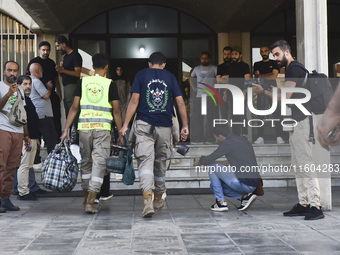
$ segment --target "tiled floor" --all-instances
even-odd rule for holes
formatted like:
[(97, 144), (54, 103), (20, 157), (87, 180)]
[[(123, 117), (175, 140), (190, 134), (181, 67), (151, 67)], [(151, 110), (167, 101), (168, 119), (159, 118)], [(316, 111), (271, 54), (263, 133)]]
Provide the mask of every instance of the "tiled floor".
[(214, 200), (213, 194), (199, 195), (168, 195), (166, 207), (148, 220), (141, 217), (143, 202), (141, 196), (118, 196), (101, 203), (99, 215), (86, 215), (81, 207), (82, 197), (43, 197), (36, 201), (30, 202), (17, 200), (14, 195), (11, 200), (22, 209), (17, 212), (8, 212), (0, 215), (0, 254), (29, 254), (33, 255), (42, 254), (77, 254), (81, 255), (90, 254), (115, 254), (119, 255), (130, 254), (248, 254), (340, 254), (340, 208), (339, 187), (333, 187), (333, 210), (325, 213), (325, 219), (314, 221), (306, 221), (301, 217), (288, 218), (282, 216), (282, 212), (290, 208), (297, 200), (296, 188), (265, 188), (266, 195), (258, 198), (249, 210), (245, 212), (236, 211), (240, 201), (228, 200), (229, 212), (211, 212), (210, 207)]

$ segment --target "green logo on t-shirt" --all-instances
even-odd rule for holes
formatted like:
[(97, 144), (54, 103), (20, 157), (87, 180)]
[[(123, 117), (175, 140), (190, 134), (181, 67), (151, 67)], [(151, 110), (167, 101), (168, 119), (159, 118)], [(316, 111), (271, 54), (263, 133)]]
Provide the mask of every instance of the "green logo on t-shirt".
[[(166, 83), (162, 80), (156, 79), (150, 81), (147, 86), (146, 98), (149, 106), (152, 110), (149, 111), (155, 111), (162, 110), (166, 107), (168, 100), (168, 92)], [(152, 86), (155, 87), (157, 88), (151, 88), (152, 83), (153, 84), (157, 84), (159, 86)]]

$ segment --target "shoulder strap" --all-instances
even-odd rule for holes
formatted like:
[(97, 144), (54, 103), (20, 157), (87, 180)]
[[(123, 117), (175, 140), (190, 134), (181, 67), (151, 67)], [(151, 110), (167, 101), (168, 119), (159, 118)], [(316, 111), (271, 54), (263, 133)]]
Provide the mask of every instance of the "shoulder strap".
[(313, 115), (310, 115), (309, 118), (310, 132), (309, 137), (309, 141), (307, 142), (312, 142), (314, 145), (315, 143), (314, 129), (313, 120)]

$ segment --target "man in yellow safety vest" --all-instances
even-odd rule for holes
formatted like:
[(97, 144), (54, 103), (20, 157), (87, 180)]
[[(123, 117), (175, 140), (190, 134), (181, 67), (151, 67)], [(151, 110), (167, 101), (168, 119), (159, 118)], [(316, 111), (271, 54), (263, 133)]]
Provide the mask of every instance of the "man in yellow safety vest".
[[(82, 156), (81, 167), (82, 186), (84, 193), (84, 200), (83, 204), (86, 213), (97, 213), (98, 209), (94, 205), (94, 200), (101, 187), (106, 170), (106, 159), (110, 154), (110, 144), (111, 138), (110, 134), (113, 115), (118, 129), (122, 128), (121, 112), (119, 106), (119, 98), (117, 88), (111, 80), (105, 77), (110, 59), (104, 54), (95, 54), (92, 58), (95, 75), (86, 77), (79, 81), (75, 90), (73, 103), (68, 114), (64, 130), (60, 140), (68, 139), (68, 130), (72, 123), (80, 106), (80, 112), (78, 124), (81, 158)], [(122, 145), (122, 137), (119, 136), (118, 143)]]

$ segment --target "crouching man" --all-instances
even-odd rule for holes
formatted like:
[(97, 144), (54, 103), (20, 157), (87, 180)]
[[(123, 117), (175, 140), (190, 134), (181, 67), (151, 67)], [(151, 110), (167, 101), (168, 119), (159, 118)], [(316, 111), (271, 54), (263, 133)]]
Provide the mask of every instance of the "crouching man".
[[(80, 106), (80, 112), (78, 124), (81, 160), (81, 170), (82, 186), (84, 193), (84, 200), (83, 204), (86, 213), (97, 213), (98, 209), (93, 205), (97, 194), (100, 190), (106, 170), (106, 159), (110, 154), (110, 146), (111, 136), (110, 134), (113, 115), (118, 129), (122, 127), (121, 113), (119, 106), (119, 98), (117, 88), (111, 80), (105, 77), (110, 59), (105, 54), (95, 54), (92, 58), (95, 75), (86, 77), (79, 81), (74, 92), (74, 100), (68, 115), (63, 133), (60, 140), (68, 139), (68, 130), (72, 123)], [(122, 144), (122, 137), (119, 137), (118, 144)]]
[[(226, 127), (219, 125), (213, 129), (214, 137), (219, 146), (214, 152), (207, 156), (195, 159), (194, 166), (208, 166), (209, 172), (209, 176), (211, 183), (210, 187), (213, 191), (216, 198), (216, 203), (211, 206), (211, 211), (228, 211), (227, 203), (225, 200), (225, 196), (236, 199), (241, 200), (241, 204), (238, 210), (246, 210), (255, 200), (257, 196), (255, 191), (261, 179), (256, 167), (257, 163), (253, 148), (250, 142), (244, 138), (230, 133), (229, 135)], [(228, 166), (215, 161), (224, 155), (227, 159), (229, 164)], [(253, 171), (248, 170), (253, 168)]]

